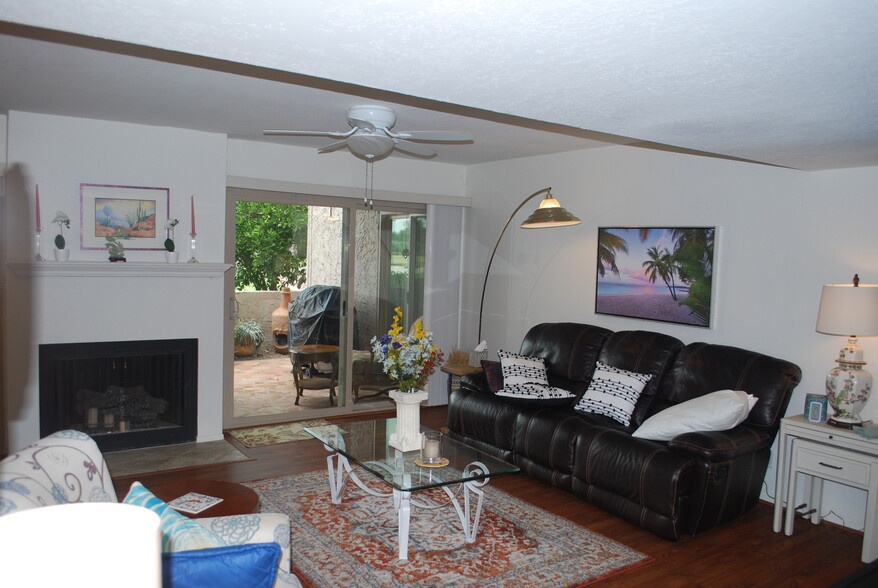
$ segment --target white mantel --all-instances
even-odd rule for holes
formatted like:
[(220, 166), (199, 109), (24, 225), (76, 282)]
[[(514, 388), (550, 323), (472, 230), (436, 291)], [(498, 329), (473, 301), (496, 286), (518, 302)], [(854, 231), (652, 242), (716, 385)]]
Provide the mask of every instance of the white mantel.
[(40, 262), (9, 263), (9, 265), (16, 275), (23, 277), (103, 277), (107, 278), (118, 277), (180, 278), (218, 278), (234, 266), (230, 264), (212, 263), (160, 263), (138, 262), (95, 262), (81, 261), (59, 262), (46, 261)]

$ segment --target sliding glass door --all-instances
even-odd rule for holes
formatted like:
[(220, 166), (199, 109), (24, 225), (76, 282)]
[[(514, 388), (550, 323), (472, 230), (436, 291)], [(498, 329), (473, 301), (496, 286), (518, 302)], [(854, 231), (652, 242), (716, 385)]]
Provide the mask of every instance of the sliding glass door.
[[(235, 284), (227, 286), (236, 323), (251, 320), (262, 323), (266, 340), (255, 358), (229, 357), (233, 368), (225, 370), (233, 385), (225, 387), (224, 418), (225, 428), (305, 419), (335, 414), (392, 408), (386, 392), (393, 386), (371, 355), (370, 339), (388, 330), (396, 307), (402, 308), (406, 327), (423, 314), (426, 217), (421, 209), (378, 204), (365, 208), (361, 201), (288, 193), (229, 189), (227, 208), (236, 218), (234, 234)], [(289, 287), (289, 304), (278, 289)]]

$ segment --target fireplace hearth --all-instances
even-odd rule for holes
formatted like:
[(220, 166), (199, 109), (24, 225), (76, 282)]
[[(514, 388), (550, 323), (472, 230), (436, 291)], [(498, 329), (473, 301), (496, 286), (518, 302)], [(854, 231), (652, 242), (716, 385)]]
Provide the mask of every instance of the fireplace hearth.
[(45, 344), (39, 346), (40, 435), (45, 436), (59, 430), (69, 428), (85, 432), (93, 437), (102, 451), (110, 451), (195, 441), (197, 434), (197, 381), (198, 339), (174, 339), (167, 340), (123, 341), (88, 343)]

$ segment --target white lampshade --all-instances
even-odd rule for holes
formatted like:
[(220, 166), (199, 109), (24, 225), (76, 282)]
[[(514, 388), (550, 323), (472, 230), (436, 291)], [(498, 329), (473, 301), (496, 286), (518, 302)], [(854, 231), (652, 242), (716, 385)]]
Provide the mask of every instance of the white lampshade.
[(143, 507), (117, 503), (72, 503), (27, 509), (0, 516), (0, 572), (9, 585), (36, 587), (111, 587), (162, 588), (161, 566), (160, 520), (157, 514)]
[(824, 334), (848, 336), (869, 336), (878, 335), (878, 284), (863, 284), (855, 287), (851, 284), (827, 284), (823, 287), (817, 321), (816, 330)]

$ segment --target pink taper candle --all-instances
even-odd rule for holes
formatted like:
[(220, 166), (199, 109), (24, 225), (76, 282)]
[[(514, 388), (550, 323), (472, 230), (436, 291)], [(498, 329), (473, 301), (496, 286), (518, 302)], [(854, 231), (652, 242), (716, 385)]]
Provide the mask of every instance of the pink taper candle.
[(191, 198), (191, 232), (192, 234), (196, 234), (195, 214), (194, 203), (194, 195), (192, 195)]
[(36, 230), (41, 230), (40, 209), (39, 187), (36, 184), (36, 208), (35, 212), (36, 216)]

